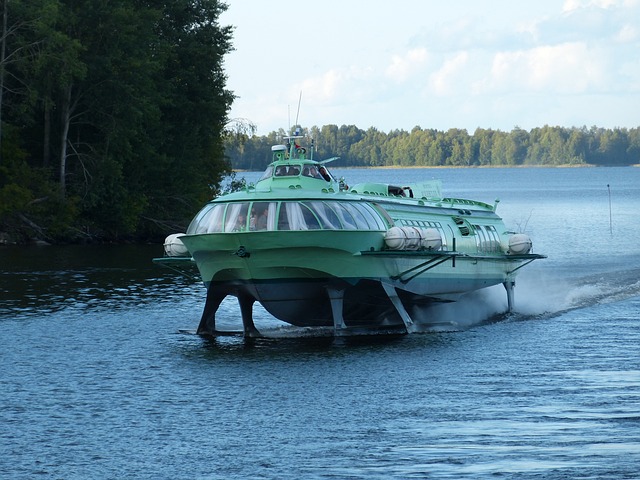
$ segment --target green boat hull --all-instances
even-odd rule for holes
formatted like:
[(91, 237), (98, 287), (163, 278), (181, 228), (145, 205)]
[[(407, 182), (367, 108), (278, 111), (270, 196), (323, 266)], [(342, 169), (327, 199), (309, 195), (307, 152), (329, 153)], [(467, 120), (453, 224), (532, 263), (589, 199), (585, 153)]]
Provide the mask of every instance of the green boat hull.
[(256, 300), (276, 318), (299, 327), (335, 326), (335, 317), (332, 308), (332, 295), (342, 296), (342, 314), (345, 327), (404, 326), (404, 321), (384, 288), (392, 287), (413, 318), (429, 321), (418, 311), (436, 302), (456, 301), (464, 293), (512, 281), (518, 266), (536, 256), (529, 255), (517, 257), (504, 255), (472, 256), (454, 252), (391, 252), (380, 250), (385, 232), (337, 231), (317, 231), (313, 232), (251, 232), (184, 236), (180, 238), (190, 251), (206, 286), (224, 294)]

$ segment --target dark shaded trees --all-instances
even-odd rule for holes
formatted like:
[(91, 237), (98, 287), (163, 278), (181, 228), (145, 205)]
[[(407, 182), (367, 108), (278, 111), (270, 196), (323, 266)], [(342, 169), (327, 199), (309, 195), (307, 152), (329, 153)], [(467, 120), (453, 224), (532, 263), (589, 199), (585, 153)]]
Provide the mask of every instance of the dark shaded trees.
[[(231, 27), (220, 27), (217, 19), (227, 6), (216, 0), (183, 0), (151, 2), (143, 0), (3, 0), (10, 23), (20, 26), (6, 40), (7, 52), (13, 52), (12, 63), (6, 63), (2, 124), (6, 131), (0, 147), (7, 164), (0, 164), (0, 202), (7, 197), (7, 191), (20, 190), (25, 201), (0, 217), (7, 229), (21, 216), (43, 226), (57, 224), (63, 229), (49, 234), (65, 236), (65, 225), (90, 236), (108, 238), (153, 235), (183, 227), (193, 213), (211, 194), (210, 185), (216, 186), (230, 167), (224, 156), (223, 138), (233, 94), (225, 89), (223, 56), (231, 50)], [(35, 198), (43, 208), (38, 213), (31, 208)], [(24, 176), (38, 178), (30, 181)]]

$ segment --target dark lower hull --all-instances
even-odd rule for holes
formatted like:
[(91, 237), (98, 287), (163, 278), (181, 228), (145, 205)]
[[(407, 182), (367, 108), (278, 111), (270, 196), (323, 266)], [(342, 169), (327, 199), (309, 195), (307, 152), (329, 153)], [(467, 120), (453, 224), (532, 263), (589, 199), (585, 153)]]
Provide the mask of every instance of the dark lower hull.
[[(238, 297), (243, 313), (243, 321), (246, 333), (256, 333), (251, 314), (251, 307), (256, 300), (275, 318), (295, 326), (304, 327), (372, 328), (405, 328), (407, 325), (396, 305), (385, 289), (381, 281), (366, 279), (337, 280), (303, 279), (289, 279), (277, 281), (247, 282), (240, 281), (216, 283), (212, 282), (208, 285), (209, 293), (203, 317), (198, 332), (204, 334), (208, 333), (215, 334), (215, 311), (222, 298), (228, 295)], [(423, 296), (397, 289), (398, 298), (404, 308), (414, 318), (423, 317), (418, 313), (423, 309), (436, 303), (451, 301), (451, 299)], [(337, 323), (337, 313), (340, 319)]]

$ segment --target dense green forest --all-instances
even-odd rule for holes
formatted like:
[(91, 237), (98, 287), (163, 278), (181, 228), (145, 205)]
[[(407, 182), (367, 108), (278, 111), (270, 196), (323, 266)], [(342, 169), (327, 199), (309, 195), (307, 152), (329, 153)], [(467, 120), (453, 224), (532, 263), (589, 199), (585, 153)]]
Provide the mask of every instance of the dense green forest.
[(227, 89), (222, 57), (231, 50), (232, 27), (219, 25), (218, 20), (227, 5), (217, 0), (180, 0), (149, 2), (145, 0), (3, 0), (0, 54), (0, 233), (4, 240), (21, 242), (33, 238), (49, 241), (101, 241), (154, 238), (180, 230), (231, 168), (224, 156), (223, 138), (228, 129), (227, 114), (234, 97)]
[[(373, 128), (364, 130), (352, 125), (326, 125), (320, 128), (312, 127), (306, 133), (314, 139), (319, 158), (339, 156), (340, 160), (331, 164), (339, 167), (404, 166), (521, 166), (597, 165), (603, 166), (640, 164), (640, 128), (627, 129), (623, 128), (607, 129), (594, 127), (570, 128), (545, 126), (527, 131), (516, 127), (510, 132), (477, 128), (472, 136), (464, 129), (452, 129), (444, 131), (415, 127), (410, 131), (396, 130), (386, 133)], [(226, 152), (234, 168), (248, 170), (262, 170), (271, 160), (270, 146), (279, 142), (286, 133), (282, 130), (265, 136), (248, 136), (241, 142), (228, 137)]]

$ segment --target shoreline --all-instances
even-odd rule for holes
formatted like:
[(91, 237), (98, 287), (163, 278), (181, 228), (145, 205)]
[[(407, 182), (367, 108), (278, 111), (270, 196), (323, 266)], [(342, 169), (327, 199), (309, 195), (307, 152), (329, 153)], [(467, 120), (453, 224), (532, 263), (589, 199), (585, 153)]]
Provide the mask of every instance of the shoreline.
[[(371, 166), (351, 166), (335, 167), (335, 169), (346, 170), (373, 169), (377, 170), (398, 169), (431, 169), (435, 170), (442, 169), (483, 169), (512, 168), (533, 168), (531, 169), (546, 168), (562, 169), (569, 168), (612, 168), (625, 167), (640, 168), (640, 163), (628, 165), (605, 165), (583, 164), (538, 165), (484, 165), (462, 166), (423, 166), (409, 165), (405, 166), (399, 165)], [(232, 171), (236, 173), (248, 173), (261, 172), (264, 170), (259, 170), (233, 169)]]
[[(164, 237), (160, 235), (153, 235), (147, 234), (141, 237), (111, 238), (91, 237), (93, 238), (81, 237), (72, 233), (67, 237), (53, 238), (31, 231), (26, 226), (4, 225), (0, 230), (0, 248), (4, 247), (19, 246), (44, 247), (52, 245), (109, 244), (162, 244)], [(429, 170), (434, 171), (448, 169), (493, 169), (502, 168), (507, 169), (524, 168), (537, 169), (548, 168), (556, 169), (579, 168), (598, 168), (602, 169), (611, 168), (611, 166), (598, 166), (591, 164), (581, 164), (579, 165), (526, 165), (504, 166), (489, 165), (477, 166), (363, 166), (341, 167), (336, 169), (356, 171), (361, 170), (372, 170), (387, 171), (395, 169), (410, 170)], [(258, 173), (261, 171), (249, 170), (233, 170), (238, 173)], [(640, 168), (640, 163), (630, 165), (620, 165), (614, 167), (630, 167)]]

